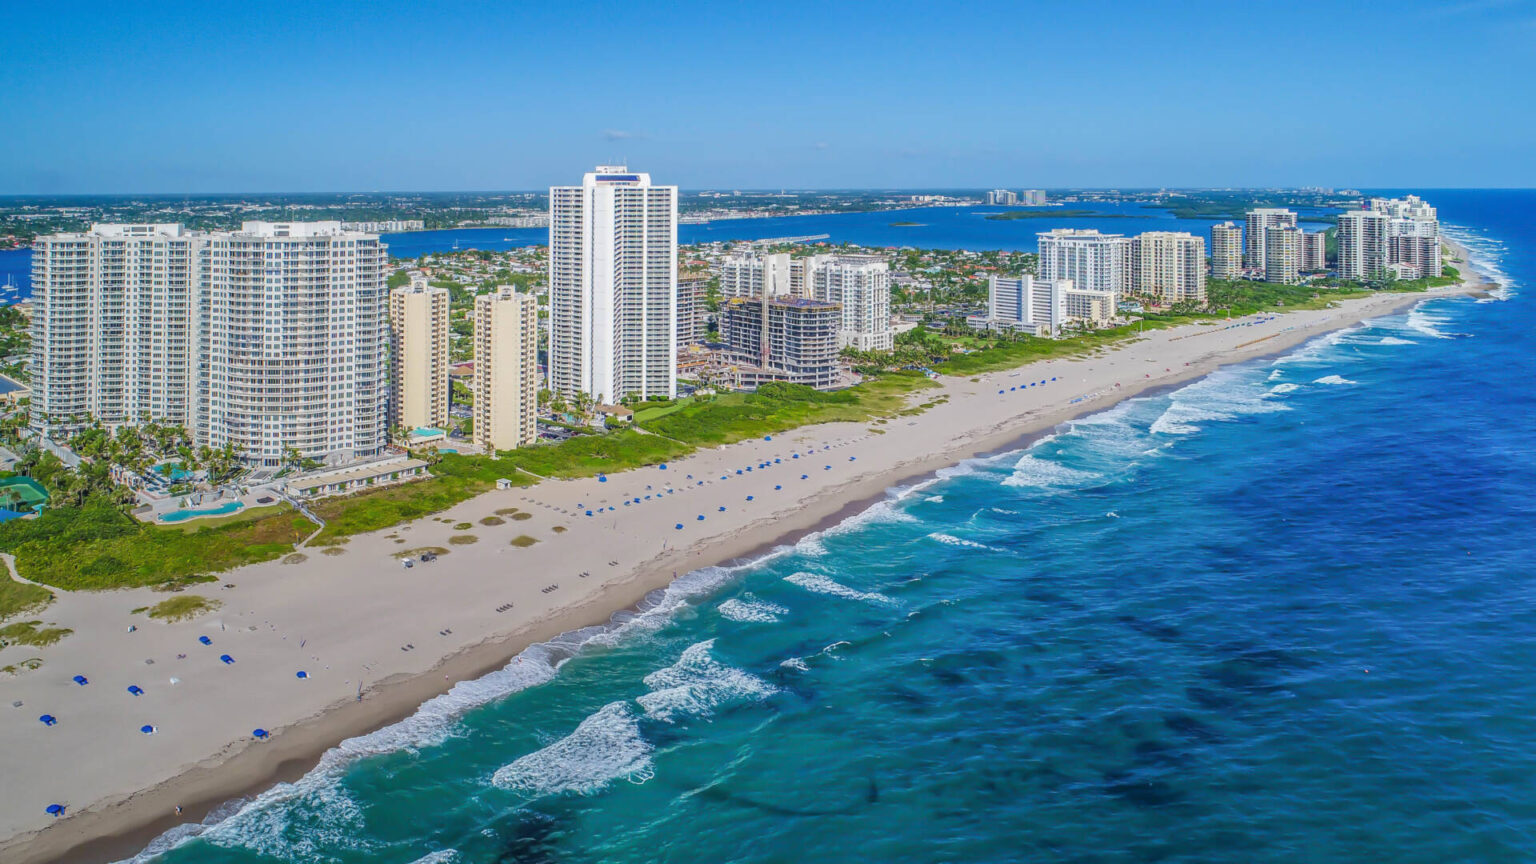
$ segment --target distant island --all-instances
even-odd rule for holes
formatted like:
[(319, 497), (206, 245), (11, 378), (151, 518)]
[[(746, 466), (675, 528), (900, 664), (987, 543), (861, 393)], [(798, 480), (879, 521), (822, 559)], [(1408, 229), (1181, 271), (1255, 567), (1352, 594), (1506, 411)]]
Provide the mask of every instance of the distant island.
[(889, 227), (925, 227), (927, 223), (922, 223), (910, 221), (897, 221), (889, 223)]
[(1078, 209), (1020, 209), (986, 215), (986, 220), (1005, 221), (1022, 219), (1045, 218), (1144, 218), (1146, 217), (1133, 217), (1129, 214), (1109, 213), (1102, 213), (1097, 211)]

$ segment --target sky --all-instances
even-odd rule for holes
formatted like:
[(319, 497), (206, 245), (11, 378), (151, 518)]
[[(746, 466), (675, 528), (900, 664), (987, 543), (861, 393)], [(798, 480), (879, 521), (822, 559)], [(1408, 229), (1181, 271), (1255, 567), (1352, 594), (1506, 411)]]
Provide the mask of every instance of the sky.
[(709, 3), (455, 2), (12, 3), (0, 22), (0, 194), (524, 190), (575, 182), (596, 163), (618, 160), (686, 189), (1326, 186), (1330, 187), (1536, 187), (1536, 0), (1289, 2), (835, 2)]

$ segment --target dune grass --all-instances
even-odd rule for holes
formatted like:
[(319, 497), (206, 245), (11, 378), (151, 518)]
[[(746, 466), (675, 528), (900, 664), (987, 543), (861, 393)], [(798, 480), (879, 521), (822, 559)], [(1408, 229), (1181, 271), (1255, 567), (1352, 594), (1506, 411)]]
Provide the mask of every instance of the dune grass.
[(174, 623), (186, 620), (217, 610), (221, 605), (220, 601), (196, 595), (178, 595), (143, 610), (147, 617), (169, 623)]
[(47, 606), (52, 600), (52, 593), (42, 587), (20, 583), (10, 579), (8, 574), (0, 573), (0, 620), (12, 617)]
[(537, 543), (537, 539), (527, 535), (521, 535), (509, 541), (509, 545), (520, 548), (524, 548), (529, 547)]
[(15, 646), (46, 647), (54, 644), (74, 632), (70, 629), (43, 625), (43, 621), (34, 620), (14, 623), (0, 628), (0, 648)]
[(451, 536), (448, 541), (450, 545), (469, 545), (478, 542), (478, 536), (471, 534), (460, 534)]

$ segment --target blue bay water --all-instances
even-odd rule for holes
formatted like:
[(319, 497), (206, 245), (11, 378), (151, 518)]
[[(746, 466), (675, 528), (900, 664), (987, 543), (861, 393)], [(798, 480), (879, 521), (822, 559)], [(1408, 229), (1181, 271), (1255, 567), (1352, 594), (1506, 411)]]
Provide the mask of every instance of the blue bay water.
[[(1037, 233), (1059, 227), (1096, 228), (1106, 232), (1132, 234), (1155, 230), (1182, 230), (1208, 236), (1210, 226), (1219, 220), (1175, 219), (1168, 211), (1126, 203), (1067, 204), (1067, 208), (1092, 210), (1102, 215), (1078, 218), (1050, 217), (1002, 221), (985, 218), (1006, 211), (996, 207), (934, 207), (903, 210), (752, 219), (738, 219), (679, 225), (679, 242), (686, 244), (829, 234), (829, 242), (879, 246), (912, 246), (951, 249), (998, 249), (1035, 251)], [(548, 229), (466, 228), (382, 235), (393, 257), (414, 258), (423, 254), (473, 249), (501, 251), (548, 243)], [(20, 299), (30, 296), (30, 250), (0, 250), (0, 286), (10, 277), (18, 288)], [(917, 222), (916, 226), (893, 226), (893, 222)], [(1307, 223), (1314, 230), (1321, 229), (1323, 223)]]
[(900, 861), (1438, 862), (1530, 860), (1536, 853), (1536, 564), (1534, 307), (1518, 288), (1536, 272), (1536, 193), (1437, 193), (1436, 204), (1511, 290), (1497, 298), (1441, 300), (1082, 419), (1027, 448), (965, 463), (898, 491), (853, 519), (746, 566), (689, 573), (640, 615), (528, 651), (502, 671), (458, 686), (407, 721), (333, 750), (310, 775), (157, 841), (166, 862), (230, 862)]

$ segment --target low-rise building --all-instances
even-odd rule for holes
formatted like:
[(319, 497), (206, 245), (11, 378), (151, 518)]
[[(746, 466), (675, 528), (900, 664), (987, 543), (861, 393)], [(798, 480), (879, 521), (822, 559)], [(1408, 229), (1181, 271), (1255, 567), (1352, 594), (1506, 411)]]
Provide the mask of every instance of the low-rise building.
[(1101, 327), (1112, 323), (1116, 310), (1114, 292), (1078, 289), (1070, 279), (1046, 280), (1025, 274), (1018, 277), (989, 276), (989, 297), (988, 314), (967, 319), (970, 325), (979, 329), (1022, 331), (1037, 336), (1055, 338), (1068, 323), (1080, 323), (1092, 327)]

